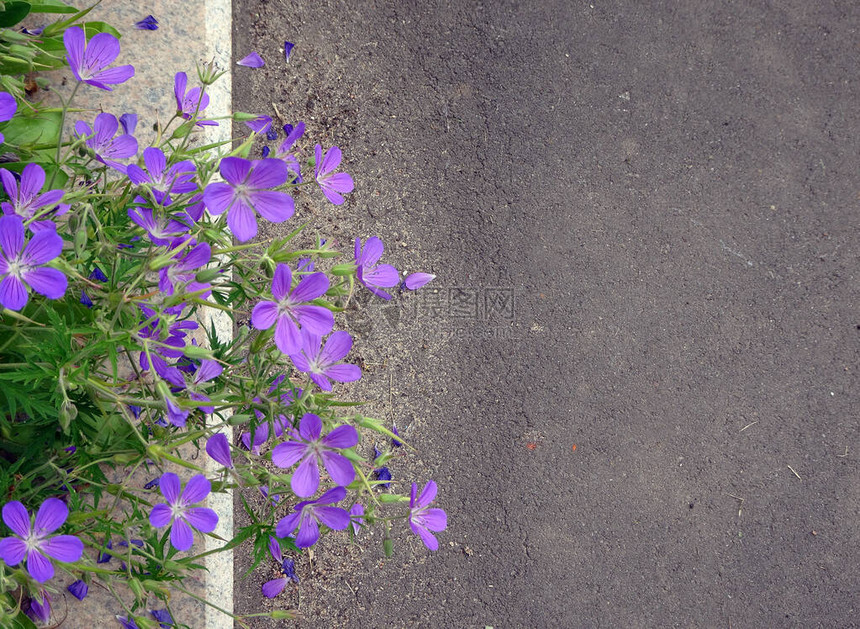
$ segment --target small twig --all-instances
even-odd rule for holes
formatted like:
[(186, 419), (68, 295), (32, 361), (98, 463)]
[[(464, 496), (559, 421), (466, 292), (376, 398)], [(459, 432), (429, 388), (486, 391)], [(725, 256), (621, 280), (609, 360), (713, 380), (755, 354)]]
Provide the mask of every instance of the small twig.
[(357, 594), (356, 592), (349, 583), (349, 582), (345, 580), (344, 582), (353, 594), (355, 598), (357, 598)]
[(837, 457), (844, 458), (848, 456), (848, 446), (845, 446), (845, 453), (840, 455), (836, 455)]
[(738, 517), (740, 517), (742, 512), (742, 507), (745, 501), (745, 498), (741, 498), (741, 497), (731, 494), (726, 494), (729, 496), (739, 501), (740, 502), (739, 507), (738, 513)]
[(802, 480), (801, 476), (791, 467), (793, 466), (787, 465), (788, 469), (799, 479)]
[(758, 423), (758, 421), (755, 421), (751, 423), (742, 428), (739, 432), (742, 432), (754, 425)]

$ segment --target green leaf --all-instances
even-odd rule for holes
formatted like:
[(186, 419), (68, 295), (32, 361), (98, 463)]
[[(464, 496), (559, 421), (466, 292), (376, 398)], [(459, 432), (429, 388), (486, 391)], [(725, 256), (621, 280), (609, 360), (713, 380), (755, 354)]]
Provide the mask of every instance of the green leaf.
[(58, 0), (30, 0), (31, 8), (31, 13), (43, 13), (66, 14), (71, 14), (76, 13), (78, 9), (70, 6)]
[(55, 144), (59, 141), (62, 116), (62, 111), (44, 112), (31, 112), (24, 110), (9, 121), (3, 131), (6, 144), (22, 147), (33, 146), (37, 144)]
[(87, 22), (83, 25), (85, 33), (88, 39), (99, 33), (109, 33), (118, 39), (121, 38), (121, 34), (113, 26), (101, 21), (95, 21), (91, 22)]
[(3, 11), (0, 11), (0, 27), (5, 28), (15, 26), (20, 22), (30, 13), (31, 5), (27, 2), (18, 1), (16, 2), (7, 2), (2, 5)]

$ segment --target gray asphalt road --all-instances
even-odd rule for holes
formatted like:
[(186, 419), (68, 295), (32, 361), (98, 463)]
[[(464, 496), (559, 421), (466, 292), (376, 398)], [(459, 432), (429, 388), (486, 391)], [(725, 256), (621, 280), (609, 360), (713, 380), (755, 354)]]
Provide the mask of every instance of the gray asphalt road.
[[(365, 357), (387, 363), (367, 370), (362, 392), (375, 400), (377, 414), (402, 423), (421, 452), (392, 466), (397, 480), (436, 478), (451, 525), (431, 557), (411, 535), (397, 534), (397, 557), (383, 562), (378, 536), (342, 553), (335, 544), (322, 547), (312, 564), (302, 557), (303, 583), (281, 601), (301, 609), (304, 627), (857, 627), (860, 574), (860, 497), (858, 403), (858, 40), (860, 9), (847, 2), (384, 2), (236, 2), (234, 48), (239, 57), (254, 49), (274, 59), (285, 38), (297, 44), (291, 64), (276, 63), (235, 76), (235, 108), (270, 113), (272, 101), (288, 119), (306, 119), (311, 136), (341, 145), (358, 188), (344, 208), (304, 206), (333, 238), (380, 235), (398, 266), (438, 273), (437, 292), (410, 296), (382, 326), (383, 310), (369, 302), (350, 321)], [(260, 606), (259, 574), (238, 584), (238, 608), (255, 612)]]

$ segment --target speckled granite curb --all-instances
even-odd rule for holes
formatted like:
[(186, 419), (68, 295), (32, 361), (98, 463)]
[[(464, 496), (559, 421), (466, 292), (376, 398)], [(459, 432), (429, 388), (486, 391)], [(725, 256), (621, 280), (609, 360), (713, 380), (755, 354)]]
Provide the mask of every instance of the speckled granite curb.
[[(161, 0), (134, 2), (126, 0), (103, 0), (86, 19), (105, 21), (120, 30), (122, 51), (117, 63), (132, 63), (135, 67), (135, 78), (108, 93), (94, 88), (79, 90), (76, 105), (104, 109), (118, 115), (125, 112), (136, 113), (140, 118), (138, 137), (148, 143), (145, 127), (150, 126), (156, 116), (165, 121), (175, 110), (173, 83), (175, 72), (186, 71), (190, 83), (195, 83), (196, 63), (212, 61), (228, 72), (209, 90), (210, 100), (208, 111), (216, 115), (231, 114), (232, 4), (230, 0)], [(233, 612), (233, 570), (232, 553), (216, 553), (205, 558), (207, 572), (197, 591), (226, 611)], [(81, 614), (74, 613), (70, 605), (63, 627), (80, 627), (88, 629), (114, 626), (113, 614), (122, 610), (88, 610)], [(207, 606), (190, 614), (195, 617), (176, 619), (196, 629), (225, 629), (233, 627), (232, 617)], [(207, 503), (219, 514), (219, 524), (215, 533), (225, 539), (231, 538), (233, 530), (232, 494), (212, 494)], [(202, 323), (208, 327), (212, 320), (221, 339), (230, 339), (233, 325), (223, 312), (212, 311), (204, 316)], [(218, 127), (207, 127), (201, 140), (207, 143), (230, 139), (232, 131), (230, 120), (221, 120)], [(157, 31), (136, 30), (133, 24), (148, 15), (153, 15), (160, 23)], [(220, 467), (205, 456), (208, 477), (212, 478)], [(220, 547), (222, 543), (206, 536), (205, 551)], [(90, 6), (93, 2), (84, 0), (65, 0), (78, 7)]]

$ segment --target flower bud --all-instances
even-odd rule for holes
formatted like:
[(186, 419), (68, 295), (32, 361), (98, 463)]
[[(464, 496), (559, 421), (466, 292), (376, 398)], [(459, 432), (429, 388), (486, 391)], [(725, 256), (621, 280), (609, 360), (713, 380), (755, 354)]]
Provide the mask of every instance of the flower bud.
[(291, 610), (275, 610), (271, 612), (271, 618), (276, 619), (296, 619), (296, 612)]
[(202, 360), (205, 359), (212, 360), (213, 356), (211, 350), (201, 346), (189, 344), (184, 347), (182, 351), (185, 356), (192, 359)]
[(410, 498), (406, 496), (402, 496), (395, 494), (385, 494), (383, 493), (378, 496), (379, 501), (384, 504), (390, 504), (402, 502), (409, 502)]
[(337, 276), (349, 276), (355, 274), (356, 268), (355, 264), (351, 263), (346, 263), (342, 264), (334, 265), (331, 270), (332, 275)]
[(393, 540), (389, 538), (383, 540), (383, 546), (384, 552), (386, 557), (390, 558), (393, 554)]
[(136, 578), (131, 578), (126, 582), (138, 601), (144, 601), (146, 598), (146, 593), (144, 588), (140, 581)]
[(256, 114), (252, 114), (244, 112), (234, 112), (233, 116), (232, 116), (234, 120), (244, 122), (255, 120), (260, 116)]
[(201, 283), (209, 283), (218, 278), (222, 274), (222, 270), (217, 268), (212, 268), (201, 271), (195, 275), (195, 281)]

